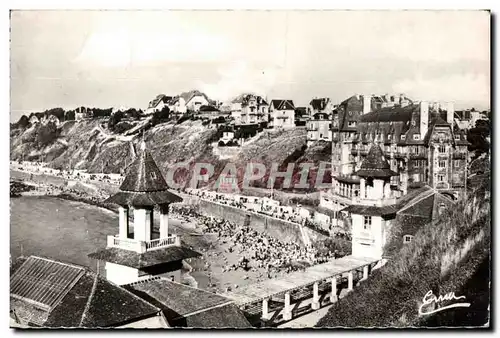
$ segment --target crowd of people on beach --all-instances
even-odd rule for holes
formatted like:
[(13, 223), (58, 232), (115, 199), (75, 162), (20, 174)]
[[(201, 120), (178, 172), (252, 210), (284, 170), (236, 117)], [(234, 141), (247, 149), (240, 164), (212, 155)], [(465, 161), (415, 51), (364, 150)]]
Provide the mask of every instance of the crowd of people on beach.
[(196, 211), (188, 207), (176, 207), (173, 211), (173, 217), (178, 218), (186, 218), (190, 217), (196, 220), (203, 230), (204, 233), (213, 233), (217, 235), (219, 241), (224, 244), (229, 243), (229, 248), (226, 250), (230, 253), (237, 252), (240, 256), (239, 261), (234, 264), (229, 264), (224, 267), (223, 272), (237, 270), (241, 269), (247, 271), (253, 268), (262, 268), (266, 270), (268, 279), (274, 274), (283, 272), (287, 273), (308, 267), (309, 266), (326, 262), (331, 259), (341, 257), (341, 253), (335, 251), (319, 252), (315, 247), (309, 246), (302, 246), (295, 242), (285, 242), (257, 231), (248, 226), (239, 225), (224, 219), (219, 219), (198, 214)]
[[(300, 205), (293, 206), (287, 205), (282, 205), (279, 201), (269, 198), (261, 198), (253, 196), (243, 196), (231, 194), (220, 193), (213, 191), (206, 191), (198, 189), (186, 189), (185, 193), (211, 202), (236, 208), (250, 212), (261, 214), (274, 218), (308, 227), (325, 235), (337, 235), (337, 233), (343, 233), (342, 227), (334, 226), (334, 219), (327, 215), (321, 215), (321, 213), (315, 210), (313, 211), (306, 209)], [(319, 215), (318, 219), (315, 214)]]

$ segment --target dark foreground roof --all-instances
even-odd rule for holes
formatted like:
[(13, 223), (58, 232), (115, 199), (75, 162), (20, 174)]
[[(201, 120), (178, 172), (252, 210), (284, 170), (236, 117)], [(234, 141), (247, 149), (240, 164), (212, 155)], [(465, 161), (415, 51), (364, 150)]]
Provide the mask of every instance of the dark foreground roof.
[[(56, 306), (48, 313), (34, 303), (29, 299), (22, 299), (11, 296), (10, 309), (14, 311), (16, 317), (24, 323), (31, 326), (52, 327), (85, 327), (89, 328), (104, 327), (115, 327), (139, 320), (155, 316), (159, 313), (160, 309), (150, 304), (123, 288), (107, 281), (84, 267), (79, 267), (85, 271), (72, 286)], [(30, 265), (36, 259), (38, 264), (36, 269), (30, 269), (31, 273), (27, 278), (42, 281), (44, 277), (44, 271), (51, 272), (52, 278), (63, 277), (51, 270), (52, 264), (59, 264), (62, 268), (68, 264), (47, 259), (40, 260), (39, 257), (32, 256), (27, 259), (19, 258), (13, 266), (13, 272)], [(49, 285), (45, 281), (40, 287), (50, 289)], [(91, 292), (95, 284), (95, 291)]]
[(245, 328), (251, 326), (243, 314), (234, 304), (231, 300), (216, 294), (170, 281), (165, 278), (159, 277), (154, 277), (150, 279), (123, 286), (138, 296), (154, 304), (162, 310), (167, 320), (171, 326), (202, 328), (208, 328), (213, 327), (220, 328), (224, 327), (231, 328)]
[(164, 248), (145, 252), (144, 254), (118, 248), (104, 248), (88, 255), (88, 257), (94, 259), (122, 265), (138, 269), (142, 269), (162, 264), (178, 261), (185, 259), (199, 257), (201, 254), (183, 246), (171, 246)]

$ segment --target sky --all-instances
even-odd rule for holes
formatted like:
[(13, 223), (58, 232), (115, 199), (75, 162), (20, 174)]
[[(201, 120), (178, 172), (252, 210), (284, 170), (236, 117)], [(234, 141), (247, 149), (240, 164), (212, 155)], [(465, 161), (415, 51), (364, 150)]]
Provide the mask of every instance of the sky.
[(485, 109), (490, 108), (490, 15), (484, 11), (11, 11), (11, 120), (17, 120), (21, 115), (56, 107), (72, 109), (78, 106), (99, 107), (132, 107), (144, 109), (157, 94), (176, 95), (192, 89), (202, 90), (212, 99), (226, 101), (244, 92), (253, 92), (269, 99), (293, 99), (296, 106), (305, 106), (314, 97), (328, 97), (338, 103), (355, 94), (403, 93), (415, 100), (454, 101), (456, 109), (468, 108)]

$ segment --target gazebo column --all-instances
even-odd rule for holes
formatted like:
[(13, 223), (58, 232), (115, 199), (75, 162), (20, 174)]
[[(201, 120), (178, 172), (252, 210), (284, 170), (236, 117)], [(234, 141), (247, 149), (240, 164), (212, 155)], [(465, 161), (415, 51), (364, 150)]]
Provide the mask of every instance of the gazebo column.
[(332, 292), (331, 290), (330, 300), (332, 303), (337, 301), (338, 300), (337, 293), (337, 277), (333, 277), (331, 280), (331, 286)]
[(134, 239), (142, 241), (147, 241), (151, 240), (151, 230), (152, 224), (151, 219), (152, 209), (139, 208), (134, 210)]
[(349, 272), (348, 273), (348, 291), (352, 291), (353, 289), (353, 272), (351, 271)]
[(283, 317), (284, 320), (291, 320), (292, 318), (292, 314), (290, 300), (290, 292), (286, 292), (285, 295), (285, 303)]
[(270, 319), (270, 315), (268, 311), (269, 311), (268, 306), (269, 299), (263, 299), (262, 302), (262, 319), (264, 320), (268, 320)]
[(168, 229), (168, 204), (166, 205), (162, 205), (160, 208), (160, 238), (167, 238), (169, 234)]
[(319, 297), (319, 287), (318, 282), (315, 282), (313, 285), (313, 299), (311, 304), (311, 308), (314, 310), (316, 310), (320, 308)]
[(128, 238), (129, 224), (128, 216), (129, 212), (129, 211), (128, 207), (119, 206), (119, 238), (124, 239)]
[(366, 190), (365, 184), (365, 180), (366, 179), (362, 178), (360, 180), (360, 197), (361, 199), (366, 198), (365, 193), (365, 188)]

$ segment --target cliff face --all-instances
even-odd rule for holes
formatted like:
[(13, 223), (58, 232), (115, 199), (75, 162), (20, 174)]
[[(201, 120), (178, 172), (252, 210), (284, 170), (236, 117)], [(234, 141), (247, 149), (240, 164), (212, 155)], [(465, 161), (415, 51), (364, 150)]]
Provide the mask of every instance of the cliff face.
[[(318, 323), (317, 327), (376, 327), (443, 326), (486, 325), (489, 321), (490, 287), (491, 276), (490, 269), (491, 228), (490, 199), (490, 186), (489, 177), (485, 176), (482, 181), (471, 190), (468, 198), (438, 217), (437, 221), (424, 227), (418, 231), (412, 242), (404, 246), (397, 255), (382, 268), (375, 271), (372, 276), (344, 298), (337, 302)], [(466, 296), (460, 300), (440, 302), (437, 306), (442, 307), (453, 303), (464, 302), (471, 303), (470, 307), (452, 308), (427, 315), (419, 316), (418, 310), (423, 304), (423, 298), (431, 290), (436, 297), (454, 292), (456, 296)]]
[[(191, 169), (197, 161), (213, 164), (215, 171), (213, 177), (209, 183), (213, 183), (228, 162), (233, 163), (241, 175), (249, 162), (263, 163), (269, 172), (272, 163), (276, 164), (284, 172), (288, 163), (312, 162), (313, 170), (318, 168), (320, 161), (330, 162), (330, 149), (327, 144), (318, 144), (306, 149), (306, 132), (304, 128), (275, 132), (265, 131), (246, 140), (244, 145), (236, 151), (236, 155), (230, 159), (222, 159), (213, 153), (212, 144), (217, 141), (217, 130), (203, 125), (201, 121), (188, 121), (178, 124), (171, 122), (160, 124), (145, 131), (143, 136), (139, 127), (136, 133), (128, 131), (123, 134), (112, 133), (106, 127), (106, 123), (97, 118), (96, 120), (68, 121), (55, 128), (49, 127), (45, 124), (36, 124), (24, 129), (11, 129), (11, 160), (47, 161), (51, 167), (63, 169), (76, 168), (90, 172), (119, 173), (133, 161), (137, 149), (143, 138), (165, 176), (174, 163), (188, 163)], [(177, 182), (188, 182), (191, 178), (192, 170), (186, 171), (179, 170), (175, 177)]]

